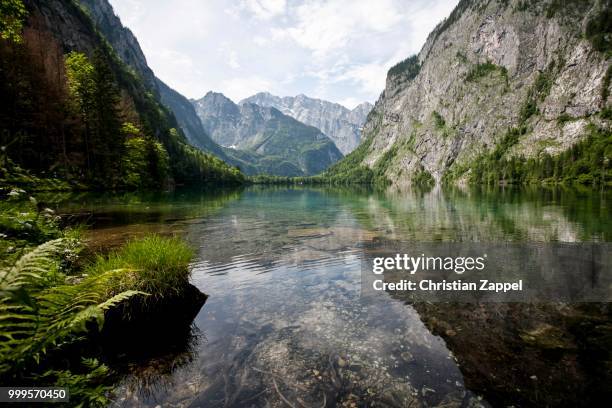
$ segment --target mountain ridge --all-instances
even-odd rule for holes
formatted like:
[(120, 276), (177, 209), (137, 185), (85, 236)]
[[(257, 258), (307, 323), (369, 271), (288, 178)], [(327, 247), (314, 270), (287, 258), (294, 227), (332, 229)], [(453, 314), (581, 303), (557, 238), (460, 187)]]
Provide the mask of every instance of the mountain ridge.
[[(603, 23), (609, 15), (610, 1), (590, 1), (574, 2), (562, 8), (557, 1), (538, 2), (461, 0), (451, 15), (433, 30), (418, 55), (407, 58), (388, 71), (385, 88), (364, 126), (364, 140), (359, 149), (328, 171), (329, 176), (350, 180), (352, 171), (371, 171), (398, 186), (408, 186), (425, 179), (430, 183), (450, 182), (460, 184), (471, 182), (504, 183), (550, 178), (554, 180), (572, 179), (593, 180), (611, 171), (605, 160), (606, 138), (610, 131), (610, 58), (610, 27)], [(601, 163), (589, 165), (585, 156), (584, 165), (590, 167), (589, 174), (570, 163), (559, 163), (559, 169), (553, 171), (547, 162), (554, 163), (573, 148), (594, 154)], [(593, 151), (591, 145), (602, 145)], [(570, 175), (565, 167), (572, 167)]]
[[(218, 143), (226, 149), (231, 149), (234, 157), (238, 155), (241, 160), (257, 158), (255, 173), (262, 173), (262, 166), (274, 175), (291, 176), (313, 175), (319, 173), (341, 158), (342, 154), (331, 140), (316, 128), (304, 124), (272, 107), (266, 107), (246, 102), (238, 105), (221, 93), (210, 91), (202, 98), (192, 102), (206, 132)], [(277, 166), (270, 166), (273, 158), (279, 161)]]
[(361, 138), (361, 129), (369, 112), (373, 106), (368, 102), (363, 102), (351, 110), (340, 104), (316, 98), (312, 98), (302, 94), (293, 97), (291, 96), (280, 97), (267, 92), (261, 92), (241, 100), (238, 104), (251, 103), (266, 107), (273, 107), (305, 124), (316, 127), (333, 141), (343, 154), (348, 154), (359, 145)]

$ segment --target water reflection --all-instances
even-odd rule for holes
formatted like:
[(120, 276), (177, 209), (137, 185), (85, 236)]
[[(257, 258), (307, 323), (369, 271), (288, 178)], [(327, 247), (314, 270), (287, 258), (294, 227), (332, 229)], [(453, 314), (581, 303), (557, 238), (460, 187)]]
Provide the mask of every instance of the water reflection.
[[(554, 405), (570, 400), (574, 405), (585, 405), (606, 394), (612, 321), (607, 305), (574, 306), (564, 305), (496, 305), (406, 304), (405, 300), (386, 294), (364, 298), (360, 296), (360, 270), (364, 257), (384, 240), (415, 241), (610, 241), (609, 197), (602, 193), (550, 190), (387, 192), (300, 188), (253, 188), (228, 194), (171, 196), (162, 200), (142, 199), (136, 204), (111, 198), (102, 203), (88, 198), (68, 209), (73, 213), (89, 207), (94, 228), (93, 239), (111, 243), (150, 230), (182, 234), (200, 250), (193, 266), (193, 284), (211, 296), (194, 321), (195, 329), (202, 333), (193, 344), (190, 360), (169, 370), (155, 358), (129, 366), (116, 390), (116, 406), (369, 406), (433, 406)], [(157, 381), (150, 373), (164, 372)]]

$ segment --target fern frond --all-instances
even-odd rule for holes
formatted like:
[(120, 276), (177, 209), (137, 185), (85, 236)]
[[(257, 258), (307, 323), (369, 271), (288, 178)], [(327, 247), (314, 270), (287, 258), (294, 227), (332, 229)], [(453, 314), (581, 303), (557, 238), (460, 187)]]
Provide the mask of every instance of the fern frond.
[(58, 261), (58, 255), (69, 245), (68, 240), (62, 238), (58, 238), (44, 243), (23, 255), (12, 267), (0, 269), (0, 290), (4, 290), (8, 288), (20, 287), (26, 285), (31, 284), (39, 280), (53, 268), (55, 267)]

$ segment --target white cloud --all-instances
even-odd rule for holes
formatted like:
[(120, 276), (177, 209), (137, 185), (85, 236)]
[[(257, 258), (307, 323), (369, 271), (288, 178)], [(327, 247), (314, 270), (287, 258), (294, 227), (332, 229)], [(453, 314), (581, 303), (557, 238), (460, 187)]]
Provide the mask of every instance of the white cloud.
[(258, 91), (268, 91), (282, 96), (304, 94), (347, 104), (368, 100), (373, 103), (383, 89), (388, 68), (421, 48), (429, 32), (452, 10), (457, 0), (242, 0), (174, 0), (110, 0), (122, 20), (136, 35), (151, 67), (160, 78), (187, 97), (200, 98), (209, 90), (221, 91), (236, 101)]
[(286, 0), (244, 0), (239, 7), (251, 13), (256, 17), (263, 20), (267, 20), (282, 14), (285, 12), (286, 6)]
[(364, 101), (362, 101), (353, 97), (348, 97), (337, 102), (340, 104), (352, 110), (353, 109), (358, 105)]
[(257, 76), (249, 76), (245, 77), (237, 77), (224, 80), (220, 84), (220, 89), (224, 94), (235, 102), (238, 102), (243, 99), (256, 93), (265, 91), (274, 92), (275, 88), (271, 82), (264, 78)]
[(287, 33), (299, 44), (304, 47), (312, 50), (319, 54), (323, 54), (336, 49), (345, 47), (349, 42), (365, 35), (370, 31), (381, 32), (387, 31), (402, 20), (402, 13), (391, 0), (380, 0), (375, 2), (368, 0), (340, 0), (331, 2), (323, 0), (306, 2), (296, 8), (297, 25), (287, 29)]
[(360, 65), (350, 68), (341, 79), (347, 78), (359, 84), (363, 93), (372, 94), (380, 93), (385, 86), (386, 74), (389, 68), (384, 64), (374, 62), (374, 63)]
[(240, 68), (240, 65), (238, 61), (238, 56), (236, 52), (235, 51), (231, 51), (229, 54), (229, 57), (228, 64), (231, 68), (236, 69)]

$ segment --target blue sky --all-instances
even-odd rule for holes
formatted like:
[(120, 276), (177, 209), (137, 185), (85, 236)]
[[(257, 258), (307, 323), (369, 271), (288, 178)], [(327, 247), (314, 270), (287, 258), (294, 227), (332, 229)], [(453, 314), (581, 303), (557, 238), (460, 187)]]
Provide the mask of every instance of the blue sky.
[(456, 6), (457, 0), (280, 0), (109, 0), (123, 23), (135, 33), (151, 67), (160, 78), (187, 97), (200, 98), (209, 90), (222, 92), (235, 101), (261, 91), (267, 91), (280, 96), (303, 94), (340, 103), (350, 108), (363, 101), (375, 102), (384, 87), (386, 72), (393, 64), (420, 50), (428, 34)]

